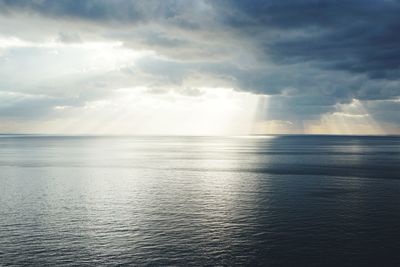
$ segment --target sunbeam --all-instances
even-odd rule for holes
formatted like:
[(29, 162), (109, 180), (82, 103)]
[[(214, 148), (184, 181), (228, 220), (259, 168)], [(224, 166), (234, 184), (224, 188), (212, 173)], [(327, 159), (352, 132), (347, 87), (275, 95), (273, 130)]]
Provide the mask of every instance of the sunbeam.
[(309, 132), (315, 134), (342, 134), (346, 135), (353, 134), (361, 134), (359, 135), (372, 134), (377, 135), (382, 134), (386, 134), (384, 130), (379, 124), (368, 112), (361, 101), (354, 99), (351, 103), (347, 104), (337, 104), (337, 111), (332, 113), (323, 115), (320, 120), (321, 121), (315, 123), (313, 122), (307, 125)]
[(57, 111), (64, 114), (64, 120), (60, 125), (47, 128), (46, 132), (64, 132), (70, 134), (116, 134), (185, 135), (242, 135), (251, 134), (256, 112), (257, 103), (261, 97), (250, 93), (237, 92), (228, 88), (198, 88), (199, 94), (194, 96), (186, 95), (173, 90), (158, 94), (151, 93), (146, 87), (126, 88), (118, 90), (114, 96), (105, 101), (95, 101), (86, 103), (84, 107), (57, 107)]

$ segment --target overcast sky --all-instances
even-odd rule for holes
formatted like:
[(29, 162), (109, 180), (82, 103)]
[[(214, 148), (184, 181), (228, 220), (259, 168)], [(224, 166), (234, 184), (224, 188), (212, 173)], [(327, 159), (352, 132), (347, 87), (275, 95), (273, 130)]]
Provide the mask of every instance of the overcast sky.
[(400, 134), (400, 0), (347, 0), (335, 1), (302, 0), (174, 1), (84, 0), (80, 1), (62, 0), (0, 0), (0, 132), (39, 133), (192, 134), (305, 133), (368, 134)]

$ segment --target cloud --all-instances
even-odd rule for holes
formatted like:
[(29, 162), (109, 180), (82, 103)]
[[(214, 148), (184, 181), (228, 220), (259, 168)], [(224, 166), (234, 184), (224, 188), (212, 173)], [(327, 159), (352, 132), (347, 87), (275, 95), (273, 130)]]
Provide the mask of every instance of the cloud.
[[(261, 118), (272, 121), (290, 121), (292, 128), (308, 120), (316, 120), (326, 114), (341, 113), (337, 109), (338, 105), (349, 104), (355, 99), (363, 102), (366, 110), (377, 120), (393, 124), (400, 124), (400, 118), (394, 114), (400, 110), (396, 101), (400, 96), (400, 38), (397, 33), (399, 27), (400, 1), (357, 0), (339, 1), (296, 0), (264, 1), (251, 0), (209, 1), (168, 0), (164, 1), (92, 0), (81, 1), (53, 0), (0, 0), (0, 91), (10, 91), (58, 98), (57, 103), (43, 104), (49, 113), (54, 112), (54, 105), (61, 106), (78, 105), (108, 97), (120, 88), (142, 86), (148, 87), (148, 92), (167, 92), (172, 90), (183, 95), (200, 96), (199, 87), (231, 87), (237, 90), (272, 96)], [(89, 44), (105, 44), (96, 53)], [(0, 116), (12, 113), (12, 107), (6, 111), (0, 112)], [(36, 108), (26, 103), (26, 110)]]
[[(259, 45), (264, 57), (279, 65), (287, 65), (300, 64), (304, 66), (310, 65), (320, 69), (346, 72), (354, 75), (365, 74), (368, 79), (377, 79), (398, 80), (400, 63), (400, 39), (397, 33), (400, 24), (398, 17), (400, 10), (400, 1), (362, 1), (358, 0), (342, 1), (322, 1), (308, 0), (296, 1), (285, 0), (281, 1), (227, 1), (219, 7), (223, 10), (228, 3), (231, 9), (224, 21), (226, 25), (236, 29), (238, 34), (245, 35)], [(335, 71), (330, 75), (335, 77)], [(390, 98), (393, 93), (389, 93)], [(398, 88), (396, 94), (399, 94)]]

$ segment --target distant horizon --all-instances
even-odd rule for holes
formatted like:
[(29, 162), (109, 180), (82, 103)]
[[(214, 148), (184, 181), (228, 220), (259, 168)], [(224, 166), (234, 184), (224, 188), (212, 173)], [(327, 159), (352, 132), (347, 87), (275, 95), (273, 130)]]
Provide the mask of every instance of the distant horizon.
[(0, 136), (10, 135), (11, 136), (50, 136), (81, 137), (251, 137), (286, 136), (326, 136), (359, 137), (399, 137), (400, 134), (329, 134), (325, 133), (317, 134), (313, 134), (301, 133), (297, 134), (293, 133), (287, 134), (258, 134), (236, 135), (196, 135), (174, 134), (121, 134), (74, 134), (52, 133), (0, 133)]

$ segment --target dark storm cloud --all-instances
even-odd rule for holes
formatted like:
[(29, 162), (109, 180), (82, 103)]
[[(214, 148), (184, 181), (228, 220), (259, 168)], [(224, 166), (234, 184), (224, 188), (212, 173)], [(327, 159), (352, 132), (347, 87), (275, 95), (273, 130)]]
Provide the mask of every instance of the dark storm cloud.
[(136, 8), (127, 1), (110, 1), (102, 0), (88, 1), (50, 0), (29, 1), (25, 0), (1, 0), (0, 5), (7, 11), (14, 9), (19, 9), (17, 10), (36, 12), (47, 16), (64, 17), (71, 17), (80, 18), (88, 20), (106, 20), (116, 18), (120, 20), (138, 20), (142, 19), (142, 14), (140, 14)]
[[(334, 1), (330, 0), (322, 1), (311, 0), (295, 1), (284, 0), (280, 1), (252, 1), (227, 1), (232, 4), (233, 12), (226, 18), (225, 23), (242, 31), (247, 31), (259, 34), (258, 41), (268, 55), (277, 63), (286, 64), (310, 61), (324, 68), (342, 70), (357, 73), (367, 73), (370, 78), (381, 78), (398, 79), (400, 62), (400, 36), (398, 32), (400, 28), (400, 1), (362, 0)], [(277, 34), (272, 39), (268, 39), (263, 33), (269, 30), (275, 30)]]
[(200, 27), (195, 21), (185, 15), (190, 14), (196, 16), (193, 12), (199, 4), (195, 1), (173, 0), (155, 1), (157, 0), (140, 1), (118, 0), (87, 0), (81, 1), (59, 0), (38, 0), (34, 1), (24, 0), (0, 0), (0, 6), (4, 12), (16, 11), (21, 11), (38, 13), (42, 15), (57, 18), (72, 18), (99, 23), (115, 22), (124, 23), (151, 22), (155, 20), (167, 20), (182, 27), (193, 28)]

